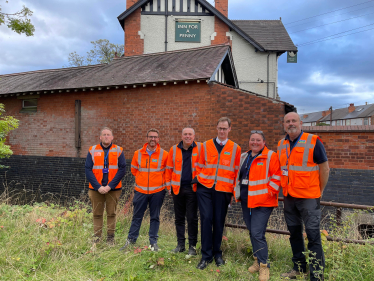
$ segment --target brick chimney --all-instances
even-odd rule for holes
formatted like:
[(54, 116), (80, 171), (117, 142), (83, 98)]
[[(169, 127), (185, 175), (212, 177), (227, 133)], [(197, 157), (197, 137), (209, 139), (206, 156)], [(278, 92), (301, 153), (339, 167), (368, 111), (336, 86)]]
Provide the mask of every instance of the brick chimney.
[[(124, 23), (125, 39), (124, 55), (127, 56), (140, 55), (144, 53), (144, 41), (139, 34), (139, 31), (141, 31), (141, 8), (139, 8), (126, 18)], [(126, 9), (127, 9), (134, 5), (139, 0), (126, 0)]]
[(322, 117), (328, 116), (330, 114), (330, 110), (325, 110), (327, 111), (322, 111)]
[(303, 115), (303, 119), (305, 119), (309, 116), (306, 114), (305, 114)]
[(355, 108), (354, 103), (351, 103), (349, 107), (348, 108), (349, 113), (353, 112), (354, 110), (355, 112)]
[(228, 17), (228, 0), (215, 0), (215, 8), (225, 16)]
[(139, 1), (137, 0), (126, 0), (126, 10), (136, 3), (137, 2)]

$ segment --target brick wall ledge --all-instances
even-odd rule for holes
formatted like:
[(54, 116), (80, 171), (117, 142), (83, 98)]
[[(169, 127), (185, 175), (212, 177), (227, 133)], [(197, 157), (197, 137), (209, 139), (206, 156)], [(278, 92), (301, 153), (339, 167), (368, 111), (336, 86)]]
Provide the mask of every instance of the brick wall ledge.
[(303, 131), (312, 133), (313, 132), (374, 132), (374, 125), (356, 125), (352, 126), (303, 126), (302, 129)]

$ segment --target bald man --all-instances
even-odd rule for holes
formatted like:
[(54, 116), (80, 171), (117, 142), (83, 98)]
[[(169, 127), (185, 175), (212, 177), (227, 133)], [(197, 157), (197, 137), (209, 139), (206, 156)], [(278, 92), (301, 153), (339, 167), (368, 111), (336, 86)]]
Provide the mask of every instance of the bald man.
[(287, 134), (285, 138), (279, 141), (277, 151), (281, 166), (281, 185), (283, 189), (284, 201), (284, 214), (288, 229), (290, 232), (290, 242), (293, 254), (292, 260), (294, 264), (293, 269), (289, 272), (282, 274), (283, 278), (295, 279), (300, 275), (306, 274), (307, 268), (307, 262), (304, 254), (305, 250), (303, 235), (303, 221), (308, 240), (308, 246), (310, 261), (309, 267), (310, 271), (310, 280), (324, 280), (323, 271), (325, 266), (325, 262), (320, 233), (320, 221), (321, 217), (320, 200), (329, 178), (329, 167), (325, 149), (319, 137), (302, 131), (302, 121), (297, 113), (292, 112), (285, 115), (284, 120), (284, 129)]

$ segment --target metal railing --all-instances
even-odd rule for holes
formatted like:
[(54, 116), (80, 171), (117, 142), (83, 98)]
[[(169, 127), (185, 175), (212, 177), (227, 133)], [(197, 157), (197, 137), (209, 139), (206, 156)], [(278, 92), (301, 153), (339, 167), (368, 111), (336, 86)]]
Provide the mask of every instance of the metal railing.
[[(333, 207), (337, 208), (336, 212), (336, 216), (337, 224), (341, 225), (342, 212), (342, 208), (358, 209), (365, 210), (374, 210), (374, 206), (363, 205), (351, 204), (332, 202), (324, 201), (320, 201), (320, 205)], [(332, 241), (348, 243), (363, 244), (361, 245), (368, 244), (374, 244), (374, 241), (370, 241), (351, 239), (336, 238), (328, 236), (326, 236), (326, 237), (328, 241)], [(272, 229), (266, 229), (266, 232), (284, 235), (290, 235), (290, 232), (288, 231)], [(226, 223), (225, 226), (227, 227), (243, 229), (247, 229), (246, 225), (242, 225)], [(283, 201), (285, 200), (281, 197), (280, 196), (279, 201)]]

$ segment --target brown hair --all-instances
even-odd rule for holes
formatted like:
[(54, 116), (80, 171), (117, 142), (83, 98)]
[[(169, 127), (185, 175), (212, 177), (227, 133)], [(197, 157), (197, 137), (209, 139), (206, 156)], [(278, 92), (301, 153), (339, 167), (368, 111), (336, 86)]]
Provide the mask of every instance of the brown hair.
[(218, 120), (217, 125), (221, 122), (228, 122), (229, 127), (231, 127), (231, 120), (227, 117), (222, 117)]
[(150, 131), (151, 132), (156, 132), (158, 135), (159, 138), (159, 134), (160, 135), (158, 130), (154, 128), (152, 128), (148, 130), (147, 133), (147, 138)]

